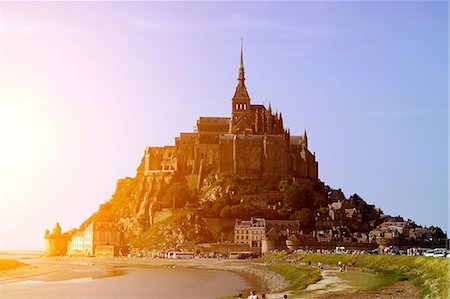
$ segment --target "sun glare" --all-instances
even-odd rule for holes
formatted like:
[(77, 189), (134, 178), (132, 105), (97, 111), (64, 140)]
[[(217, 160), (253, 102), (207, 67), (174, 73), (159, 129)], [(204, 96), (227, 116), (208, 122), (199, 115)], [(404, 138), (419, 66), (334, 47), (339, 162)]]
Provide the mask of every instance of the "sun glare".
[(43, 103), (39, 97), (18, 93), (6, 95), (2, 99), (0, 106), (0, 135), (2, 142), (0, 149), (0, 165), (2, 165), (0, 173), (0, 181), (5, 185), (1, 192), (7, 192), (5, 198), (9, 198), (13, 197), (15, 201), (20, 200), (21, 196), (16, 192), (23, 192), (24, 188), (24, 181), (32, 178), (38, 173), (35, 171), (46, 164), (50, 158), (53, 128), (51, 127), (49, 122), (46, 118), (46, 112), (41, 105)]

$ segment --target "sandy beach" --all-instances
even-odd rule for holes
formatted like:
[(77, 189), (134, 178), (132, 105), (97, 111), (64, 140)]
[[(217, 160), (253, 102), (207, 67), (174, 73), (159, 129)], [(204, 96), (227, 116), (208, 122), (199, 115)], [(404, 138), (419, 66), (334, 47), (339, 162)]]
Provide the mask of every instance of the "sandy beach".
[(190, 268), (231, 271), (245, 276), (253, 281), (258, 280), (258, 285), (264, 285), (264, 289), (274, 291), (286, 288), (288, 283), (282, 276), (267, 270), (263, 265), (241, 260), (194, 259), (178, 260), (154, 258), (138, 258), (118, 257), (114, 258), (100, 257), (43, 257), (36, 254), (8, 254), (6, 255), (0, 255), (0, 259), (13, 259), (21, 261), (27, 265), (18, 269), (6, 271), (0, 271), (0, 283), (4, 283), (27, 280), (52, 281), (59, 281), (73, 279), (80, 279), (88, 277), (97, 278), (115, 276), (124, 274), (120, 267), (134, 266), (182, 268)]
[(97, 278), (108, 277), (114, 275), (121, 275), (119, 270), (112, 271), (106, 264), (102, 266), (100, 262), (98, 265), (93, 265), (87, 261), (83, 262), (73, 262), (69, 260), (64, 260), (57, 258), (48, 259), (33, 255), (23, 256), (25, 255), (1, 255), (0, 259), (14, 259), (26, 264), (26, 265), (13, 270), (4, 271), (0, 271), (0, 283), (5, 283), (23, 281), (25, 280), (50, 282), (51, 281), (60, 281), (87, 278), (85, 277)]
[[(92, 257), (43, 257), (37, 254), (20, 254), (12, 254), (0, 255), (0, 259), (14, 259), (26, 264), (26, 265), (14, 270), (0, 271), (0, 282), (1, 286), (28, 283), (57, 282), (100, 281), (99, 278), (116, 278), (120, 276), (126, 276), (138, 271), (142, 274), (166, 270), (171, 273), (178, 273), (190, 271), (200, 278), (204, 273), (209, 273), (213, 276), (221, 275), (220, 282), (223, 289), (234, 287), (245, 286), (245, 290), (251, 287), (263, 291), (275, 290), (287, 287), (287, 282), (280, 276), (267, 270), (261, 265), (238, 260), (195, 259), (185, 260), (176, 260), (153, 258), (136, 258), (120, 257), (116, 258)], [(229, 293), (218, 293), (217, 296), (231, 294)], [(152, 267), (152, 271), (147, 270)]]
[[(26, 264), (18, 269), (6, 271), (0, 271), (0, 285), (21, 282), (60, 282), (69, 281), (76, 282), (86, 280), (97, 280), (101, 278), (110, 278), (128, 275), (131, 269), (141, 269), (145, 273), (145, 269), (152, 268), (159, 271), (165, 270), (172, 274), (174, 269), (182, 271), (191, 269), (193, 271), (204, 270), (203, 273), (218, 271), (235, 273), (242, 277), (261, 293), (265, 292), (269, 298), (281, 298), (284, 293), (289, 294), (289, 298), (328, 298), (332, 295), (337, 298), (362, 298), (366, 295), (359, 293), (354, 293), (355, 289), (348, 285), (336, 276), (337, 269), (326, 269), (321, 272), (322, 279), (316, 283), (310, 285), (300, 294), (294, 294), (286, 290), (290, 283), (282, 276), (269, 270), (263, 263), (247, 260), (201, 259), (173, 259), (126, 257), (107, 258), (103, 257), (44, 257), (39, 254), (12, 253), (0, 255), (0, 259), (14, 259)], [(399, 282), (389, 287), (366, 293), (369, 297), (388, 298), (393, 294), (399, 298), (414, 298), (418, 296), (418, 289), (412, 286), (411, 282)], [(223, 281), (222, 284), (237, 284), (231, 278), (230, 281)], [(196, 273), (202, 275), (201, 271)], [(219, 296), (228, 294), (217, 294)]]

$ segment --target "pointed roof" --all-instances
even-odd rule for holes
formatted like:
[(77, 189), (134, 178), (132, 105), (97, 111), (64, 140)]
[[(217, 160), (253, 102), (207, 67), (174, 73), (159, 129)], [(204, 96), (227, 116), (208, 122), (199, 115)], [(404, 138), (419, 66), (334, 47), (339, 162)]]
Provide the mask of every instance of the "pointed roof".
[(239, 81), (237, 86), (236, 89), (233, 99), (250, 99), (244, 82), (245, 80), (245, 74), (243, 60), (243, 39), (241, 39), (240, 63), (239, 67), (238, 80)]
[(243, 58), (243, 40), (241, 37), (241, 44), (240, 59), (240, 66), (239, 68), (243, 70), (244, 69)]

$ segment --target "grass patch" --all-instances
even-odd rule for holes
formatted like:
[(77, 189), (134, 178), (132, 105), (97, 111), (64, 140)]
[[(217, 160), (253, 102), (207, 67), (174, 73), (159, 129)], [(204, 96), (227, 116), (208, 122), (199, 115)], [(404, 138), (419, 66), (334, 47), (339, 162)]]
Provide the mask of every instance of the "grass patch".
[(399, 273), (391, 272), (371, 272), (353, 271), (348, 272), (340, 273), (339, 272), (338, 276), (356, 289), (360, 291), (368, 291), (373, 290), (384, 287), (390, 285), (395, 282), (408, 279), (408, 276)]
[(306, 288), (310, 284), (317, 282), (321, 279), (320, 270), (317, 268), (312, 268), (280, 262), (269, 266), (268, 267), (271, 271), (275, 272), (283, 276), (289, 283), (288, 290), (292, 291), (293, 293), (297, 293)]
[[(351, 264), (350, 268), (363, 268), (372, 270), (380, 274), (382, 278), (381, 285), (385, 286), (396, 281), (401, 280), (414, 279), (417, 286), (421, 288), (421, 298), (431, 298), (436, 299), (441, 298), (445, 299), (450, 298), (449, 290), (450, 280), (450, 259), (446, 258), (425, 257), (421, 256), (415, 257), (411, 256), (383, 255), (370, 255), (332, 254), (300, 253), (296, 256), (300, 256), (304, 262), (310, 261), (315, 264), (320, 261), (326, 264), (336, 266), (340, 260), (342, 263)], [(283, 256), (278, 253), (275, 255), (269, 255), (264, 259), (282, 260)]]
[(12, 270), (16, 269), (20, 267), (26, 266), (27, 264), (22, 263), (16, 260), (0, 259), (0, 271)]

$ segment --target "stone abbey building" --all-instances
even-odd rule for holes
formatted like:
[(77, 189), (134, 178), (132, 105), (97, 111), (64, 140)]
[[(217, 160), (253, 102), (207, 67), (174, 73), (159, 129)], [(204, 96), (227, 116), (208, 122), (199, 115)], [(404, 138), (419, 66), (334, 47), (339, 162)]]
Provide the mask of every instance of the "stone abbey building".
[(291, 136), (290, 130), (284, 127), (282, 113), (273, 113), (270, 104), (268, 108), (259, 104), (252, 104), (249, 94), (245, 85), (245, 79), (242, 49), (241, 45), (240, 62), (237, 87), (231, 101), (231, 117), (201, 117), (196, 121), (196, 132), (182, 133), (175, 140), (175, 146), (155, 147), (148, 147), (145, 151), (144, 159), (138, 171), (148, 177), (152, 177), (160, 181), (162, 177), (167, 178), (175, 171), (188, 179), (189, 185), (199, 188), (204, 177), (210, 173), (233, 173), (238, 176), (251, 179), (285, 177), (318, 180), (318, 164), (314, 155), (309, 151), (306, 130), (302, 136)]

